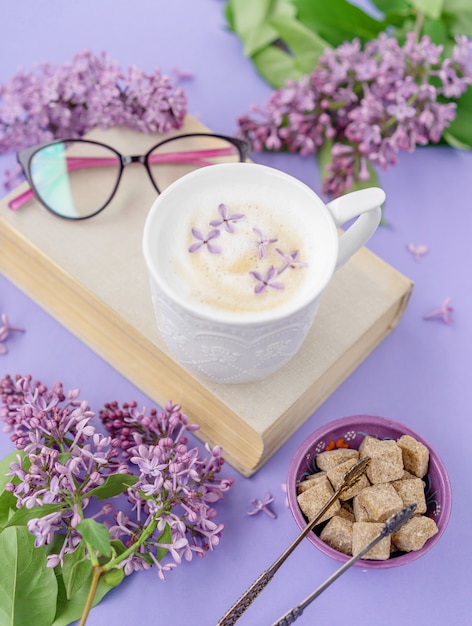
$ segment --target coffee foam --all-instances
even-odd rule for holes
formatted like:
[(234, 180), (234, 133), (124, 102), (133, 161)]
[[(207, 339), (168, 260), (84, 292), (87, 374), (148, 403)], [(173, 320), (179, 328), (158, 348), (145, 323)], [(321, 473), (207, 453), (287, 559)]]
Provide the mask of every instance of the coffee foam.
[[(302, 223), (299, 212), (285, 205), (279, 207), (276, 202), (265, 201), (229, 200), (223, 196), (220, 200), (226, 204), (229, 215), (244, 214), (243, 218), (232, 223), (233, 233), (227, 231), (223, 224), (217, 227), (209, 224), (212, 220), (221, 219), (218, 209), (219, 202), (195, 199), (192, 206), (181, 212), (177, 229), (173, 224), (172, 245), (168, 247), (166, 279), (181, 299), (209, 312), (216, 311), (243, 315), (273, 311), (282, 311), (307, 295), (307, 291), (313, 290), (316, 273), (316, 259), (319, 255), (310, 226)], [(249, 272), (259, 272), (264, 279), (270, 267), (281, 269), (287, 262), (276, 250), (277, 248), (287, 255), (299, 251), (293, 263), (269, 282), (283, 283), (284, 289), (275, 289), (269, 285), (258, 295), (254, 290), (259, 282)], [(196, 228), (206, 237), (211, 230), (217, 229), (220, 235), (210, 241), (221, 250), (221, 254), (212, 254), (204, 243), (197, 252), (189, 252), (189, 248), (200, 241), (192, 235), (192, 228)], [(264, 246), (265, 256), (261, 255), (259, 237), (254, 228), (258, 229), (266, 238), (277, 240)]]

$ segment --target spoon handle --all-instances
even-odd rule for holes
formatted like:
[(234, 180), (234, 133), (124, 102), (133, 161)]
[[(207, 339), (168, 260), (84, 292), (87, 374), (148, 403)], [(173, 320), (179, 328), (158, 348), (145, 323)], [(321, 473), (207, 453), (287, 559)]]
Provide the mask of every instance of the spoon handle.
[(398, 531), (400, 527), (408, 521), (414, 515), (416, 508), (416, 504), (409, 504), (400, 511), (389, 518), (380, 533), (365, 547), (352, 557), (301, 603), (290, 610), (272, 626), (287, 626), (295, 622), (297, 618), (301, 616), (305, 608), (312, 602), (341, 575), (363, 556), (368, 552), (382, 539), (392, 533)]
[(271, 566), (260, 575), (233, 605), (218, 622), (216, 626), (232, 626), (242, 615), (272, 579), (277, 571), (300, 543), (313, 529), (318, 521), (339, 497), (344, 491), (354, 485), (365, 472), (370, 462), (370, 458), (366, 457), (353, 466), (345, 475), (342, 483), (311, 521), (299, 534), (279, 557), (275, 561)]
[(236, 622), (273, 578), (276, 571), (270, 569), (263, 572), (251, 585), (233, 605), (218, 622), (217, 626), (233, 626)]

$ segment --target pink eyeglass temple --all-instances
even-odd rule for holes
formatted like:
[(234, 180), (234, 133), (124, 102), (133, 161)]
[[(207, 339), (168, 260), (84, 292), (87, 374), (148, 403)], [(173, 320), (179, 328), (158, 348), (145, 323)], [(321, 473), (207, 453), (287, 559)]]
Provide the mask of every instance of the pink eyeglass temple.
[[(211, 161), (206, 161), (205, 159), (216, 157), (228, 156), (232, 154), (233, 150), (229, 148), (219, 148), (204, 150), (169, 153), (157, 155), (151, 155), (149, 160), (151, 164), (158, 163), (187, 163), (202, 166), (211, 165)], [(90, 168), (106, 166), (116, 166), (119, 158), (79, 157), (67, 157), (67, 170), (68, 172), (86, 168)], [(29, 189), (13, 198), (9, 201), (8, 206), (11, 210), (16, 211), (34, 197), (33, 191)]]

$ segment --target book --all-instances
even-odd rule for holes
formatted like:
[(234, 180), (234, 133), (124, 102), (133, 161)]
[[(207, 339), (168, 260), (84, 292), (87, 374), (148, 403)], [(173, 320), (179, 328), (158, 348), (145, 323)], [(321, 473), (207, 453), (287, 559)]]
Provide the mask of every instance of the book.
[[(201, 425), (196, 434), (202, 441), (223, 446), (226, 460), (244, 476), (251, 476), (299, 428), (399, 322), (413, 288), (413, 282), (364, 247), (338, 270), (322, 296), (317, 317), (300, 351), (286, 366), (265, 380), (244, 384), (218, 384), (186, 370), (174, 361), (158, 332), (151, 300), (149, 281), (142, 252), (142, 236), (145, 220), (156, 194), (144, 168), (137, 162), (125, 168), (117, 194), (108, 207), (98, 215), (88, 220), (74, 222), (55, 217), (33, 199), (16, 212), (8, 208), (8, 200), (27, 189), (26, 182), (0, 202), (0, 267), (5, 276), (160, 406), (168, 400), (182, 405), (191, 422)], [(112, 146), (124, 154), (142, 154), (164, 137), (158, 134), (144, 134), (121, 128), (96, 130), (88, 136)], [(208, 132), (207, 128), (189, 115), (180, 132)]]

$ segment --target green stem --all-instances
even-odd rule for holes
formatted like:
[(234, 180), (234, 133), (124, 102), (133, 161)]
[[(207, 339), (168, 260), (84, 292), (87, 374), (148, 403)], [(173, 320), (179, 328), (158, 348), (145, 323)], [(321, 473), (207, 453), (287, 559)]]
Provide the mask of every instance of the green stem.
[(418, 11), (416, 15), (415, 26), (414, 28), (415, 42), (418, 42), (423, 28), (424, 20), (425, 16), (423, 12), (419, 11)]
[(85, 626), (88, 616), (93, 605), (93, 601), (96, 593), (99, 581), (101, 577), (104, 573), (104, 568), (100, 566), (94, 566), (92, 572), (92, 579), (86, 602), (84, 608), (80, 621), (79, 626)]
[(158, 522), (159, 516), (162, 513), (160, 512), (155, 515), (154, 520), (142, 531), (135, 543), (134, 543), (127, 549), (123, 552), (112, 559), (102, 566), (104, 572), (110, 571), (115, 568), (124, 560), (138, 549), (148, 538), (153, 533), (157, 526)]

